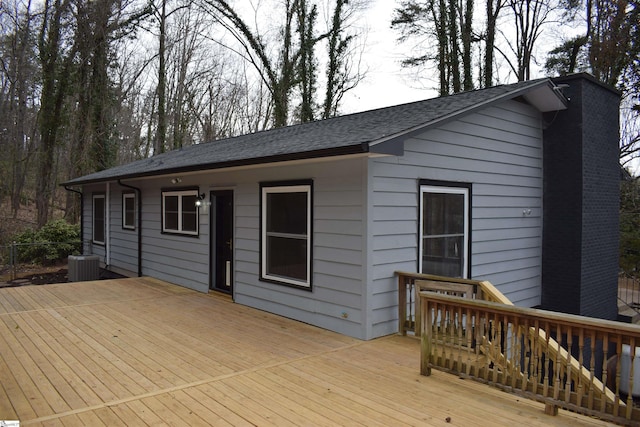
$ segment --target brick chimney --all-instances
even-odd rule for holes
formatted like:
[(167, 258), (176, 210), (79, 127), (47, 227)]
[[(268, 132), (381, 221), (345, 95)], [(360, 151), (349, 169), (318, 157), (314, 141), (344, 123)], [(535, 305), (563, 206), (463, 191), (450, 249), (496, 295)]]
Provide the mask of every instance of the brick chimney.
[(569, 100), (568, 110), (545, 114), (546, 128), (544, 132), (543, 152), (543, 241), (542, 264), (542, 309), (613, 320), (617, 319), (617, 291), (619, 228), (619, 198), (620, 172), (618, 148), (619, 144), (619, 112), (620, 94), (610, 87), (603, 85), (589, 74), (577, 74), (553, 79)]

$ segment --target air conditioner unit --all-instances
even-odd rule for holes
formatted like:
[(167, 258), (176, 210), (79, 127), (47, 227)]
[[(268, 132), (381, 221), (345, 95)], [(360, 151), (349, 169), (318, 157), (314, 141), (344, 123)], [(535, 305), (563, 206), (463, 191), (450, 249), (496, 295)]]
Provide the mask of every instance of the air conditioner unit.
[(83, 255), (79, 256), (68, 256), (68, 278), (69, 282), (86, 281), (98, 280), (100, 268), (99, 261), (99, 257), (95, 255)]

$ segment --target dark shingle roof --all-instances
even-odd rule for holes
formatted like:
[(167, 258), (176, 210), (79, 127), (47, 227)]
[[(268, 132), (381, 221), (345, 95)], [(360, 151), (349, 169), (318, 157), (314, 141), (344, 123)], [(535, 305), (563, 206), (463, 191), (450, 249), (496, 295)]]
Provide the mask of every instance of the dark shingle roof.
[(516, 97), (543, 85), (552, 85), (548, 79), (530, 81), (500, 86), (368, 111), (312, 122), (264, 131), (186, 147), (70, 180), (61, 185), (74, 185), (113, 180), (228, 167), (252, 164), (268, 163), (276, 161), (368, 152), (373, 144), (381, 140), (401, 136), (407, 133), (495, 102)]

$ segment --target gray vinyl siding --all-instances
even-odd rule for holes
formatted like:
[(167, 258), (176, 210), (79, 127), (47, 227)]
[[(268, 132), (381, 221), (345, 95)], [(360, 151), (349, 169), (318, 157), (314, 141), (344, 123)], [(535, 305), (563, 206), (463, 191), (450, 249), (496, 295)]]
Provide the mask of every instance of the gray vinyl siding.
[[(365, 326), (368, 312), (364, 307), (364, 285), (367, 274), (363, 256), (366, 252), (365, 197), (365, 173), (367, 161), (364, 157), (302, 164), (260, 167), (237, 171), (218, 171), (182, 176), (179, 187), (196, 187), (209, 198), (209, 191), (231, 188), (234, 192), (234, 298), (236, 302), (316, 325), (355, 337), (368, 338)], [(259, 248), (260, 182), (313, 179), (313, 275), (311, 291), (259, 280), (260, 252)], [(200, 211), (199, 237), (183, 236), (161, 233), (161, 188), (171, 188), (170, 177), (125, 182), (142, 190), (142, 274), (154, 277), (197, 290), (207, 292), (209, 285), (210, 261), (209, 209)], [(110, 257), (112, 266), (135, 273), (137, 269), (137, 230), (122, 230), (122, 187), (111, 182), (110, 213)]]
[(137, 230), (125, 229), (122, 228), (122, 206), (123, 192), (130, 192), (131, 190), (113, 183), (111, 186), (110, 209), (111, 234), (110, 235), (110, 265), (134, 274), (137, 274), (138, 269), (137, 264), (138, 257)]
[[(406, 140), (404, 156), (371, 160), (372, 234), (371, 254), (372, 264), (371, 305), (374, 337), (394, 332), (397, 327), (397, 286), (394, 270), (418, 271), (419, 213), (419, 179), (472, 183), (471, 260), (471, 275), (473, 279), (489, 280), (518, 305), (533, 306), (540, 304), (541, 292), (542, 186), (542, 134), (540, 114), (533, 108), (514, 100), (439, 126)], [(531, 209), (531, 215), (522, 216), (524, 209)]]
[[(161, 233), (161, 188), (196, 187), (209, 198), (209, 191), (227, 189), (234, 190), (234, 300), (239, 303), (312, 324), (358, 338), (369, 339), (397, 332), (397, 284), (394, 272), (398, 270), (416, 271), (418, 267), (419, 179), (472, 183), (471, 272), (473, 278), (490, 280), (518, 305), (534, 306), (540, 302), (542, 184), (541, 117), (535, 110), (521, 103), (511, 101), (442, 125), (406, 139), (404, 156), (338, 158), (185, 174), (180, 184), (172, 185), (170, 176), (126, 181), (142, 191), (142, 273), (204, 292), (208, 291), (211, 265), (209, 224), (211, 209), (200, 208), (198, 237)], [(266, 181), (313, 180), (312, 291), (260, 280), (260, 183)], [(92, 245), (93, 252), (99, 254), (114, 267), (136, 273), (138, 230), (122, 230), (122, 187), (112, 182), (109, 187), (109, 255), (105, 255), (105, 247)], [(105, 186), (86, 186), (85, 191), (85, 236), (91, 236), (91, 191), (104, 191)], [(531, 209), (531, 216), (522, 216), (523, 209)]]
[[(154, 277), (197, 290), (207, 292), (209, 285), (209, 240), (208, 213), (201, 212), (199, 218), (199, 236), (188, 236), (165, 234), (161, 233), (161, 188), (171, 188), (170, 178), (161, 179), (130, 181), (125, 183), (140, 188), (142, 195), (142, 212), (136, 214), (142, 217), (142, 274)], [(122, 192), (131, 190), (112, 182), (109, 186), (108, 214), (109, 225), (106, 245), (88, 244), (91, 253), (100, 256), (102, 263), (115, 271), (130, 275), (136, 275), (138, 270), (138, 240), (137, 219), (135, 230), (122, 229)], [(85, 206), (84, 211), (85, 239), (90, 241), (92, 234), (92, 211), (91, 196), (92, 192), (101, 191), (106, 192), (107, 185), (85, 187)], [(199, 187), (200, 180), (194, 176), (185, 178), (179, 187)], [(200, 186), (200, 192), (208, 191)]]
[[(363, 175), (366, 165), (366, 159), (345, 159), (330, 163), (322, 162), (300, 165), (253, 169), (236, 174), (225, 174), (222, 181), (235, 183), (235, 281), (234, 298), (236, 302), (299, 320), (355, 337), (365, 338), (364, 325), (367, 313), (363, 308), (363, 257), (365, 244), (363, 215), (365, 203), (363, 192)], [(259, 182), (284, 180), (313, 179), (313, 274), (311, 291), (267, 282), (259, 281), (260, 252), (259, 247), (260, 195)]]
[(142, 259), (142, 274), (151, 276), (203, 292), (207, 292), (209, 285), (209, 238), (208, 213), (201, 208), (199, 215), (199, 232), (197, 236), (162, 233), (162, 189), (198, 187), (199, 193), (207, 192), (198, 176), (187, 176), (182, 178), (182, 183), (174, 185), (170, 183), (170, 178), (150, 179), (128, 184), (140, 188), (142, 195), (142, 240), (143, 244)]
[[(83, 219), (83, 241), (84, 239), (83, 250), (84, 254), (89, 255), (96, 255), (100, 257), (101, 263), (106, 264), (106, 245), (98, 244), (93, 243), (93, 194), (98, 193), (106, 193), (107, 189), (107, 185), (95, 185), (91, 186), (83, 187), (84, 206)], [(105, 197), (105, 203), (109, 203)], [(105, 240), (109, 238), (105, 235)]]

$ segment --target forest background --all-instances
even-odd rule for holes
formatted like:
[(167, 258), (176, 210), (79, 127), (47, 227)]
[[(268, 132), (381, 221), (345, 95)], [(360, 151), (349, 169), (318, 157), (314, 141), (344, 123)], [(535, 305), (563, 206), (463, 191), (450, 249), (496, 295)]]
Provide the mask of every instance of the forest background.
[[(6, 245), (20, 228), (41, 228), (50, 220), (61, 217), (74, 224), (79, 216), (78, 196), (59, 187), (58, 182), (181, 147), (372, 108), (349, 97), (362, 85), (371, 87), (371, 60), (377, 53), (368, 36), (377, 28), (367, 28), (366, 17), (382, 0), (0, 0), (0, 245)], [(636, 249), (623, 251), (631, 257), (635, 269), (640, 261), (640, 190), (634, 175), (640, 139), (640, 0), (396, 0), (390, 16), (378, 17), (405, 56), (385, 65), (405, 76), (409, 86), (433, 89), (433, 95), (443, 95), (534, 78), (586, 71), (622, 93), (620, 151), (621, 166), (629, 171), (623, 184), (621, 216), (622, 240)]]

